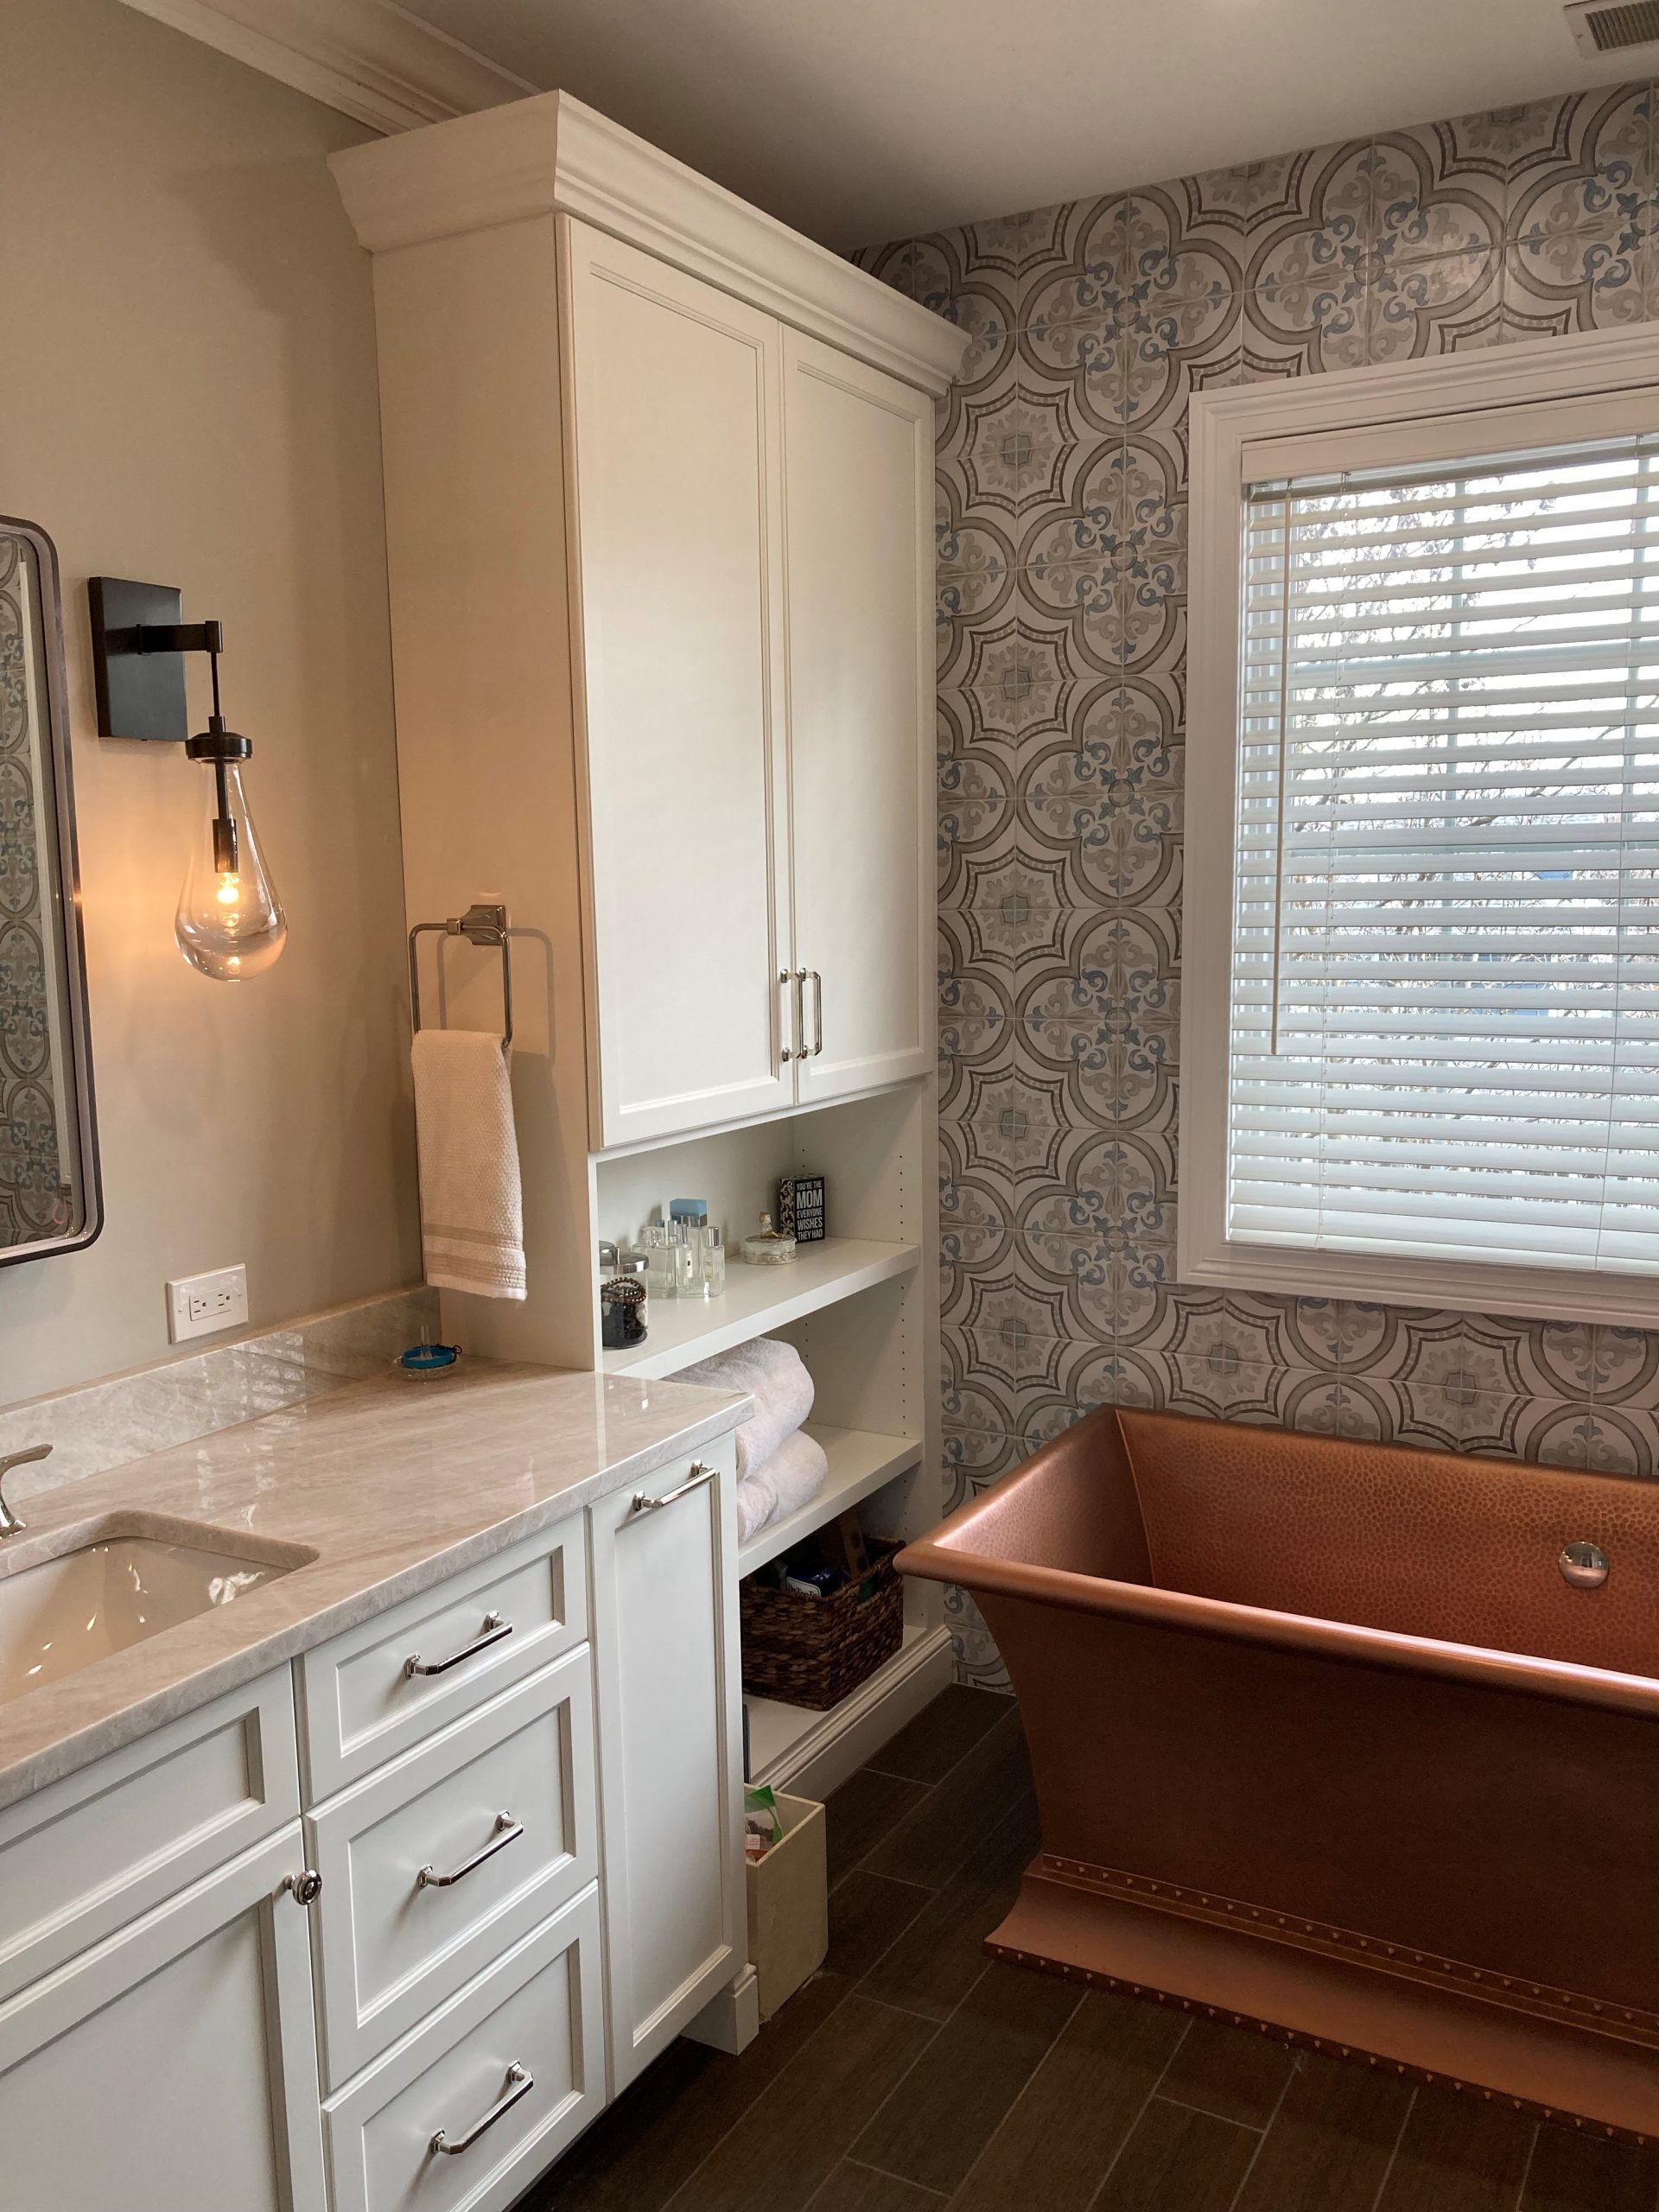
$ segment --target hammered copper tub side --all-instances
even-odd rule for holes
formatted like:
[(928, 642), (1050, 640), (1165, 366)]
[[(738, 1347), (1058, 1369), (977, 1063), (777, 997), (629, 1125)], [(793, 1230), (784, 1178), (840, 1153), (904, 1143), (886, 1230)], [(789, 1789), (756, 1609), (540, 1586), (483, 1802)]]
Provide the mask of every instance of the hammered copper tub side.
[[(1164, 1998), (1644, 2140), (1659, 2137), (1659, 1494), (1646, 1484), (1109, 1408), (1090, 1416), (899, 1556), (902, 1570), (971, 1590), (1009, 1667), (1032, 1751), (1044, 1844), (991, 1948), (1025, 1962)], [(1563, 1547), (1593, 1541), (1612, 1562), (1599, 1588), (1573, 1587), (1559, 1569)]]

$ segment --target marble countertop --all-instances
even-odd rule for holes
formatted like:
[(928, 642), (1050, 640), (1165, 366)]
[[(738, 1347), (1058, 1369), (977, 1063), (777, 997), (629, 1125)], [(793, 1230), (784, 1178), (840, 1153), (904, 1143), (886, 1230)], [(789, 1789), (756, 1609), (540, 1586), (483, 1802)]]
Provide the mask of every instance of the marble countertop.
[(238, 1538), (315, 1556), (234, 1599), (0, 1707), (0, 1808), (139, 1736), (714, 1440), (750, 1408), (748, 1399), (665, 1380), (648, 1382), (474, 1361), (440, 1377), (414, 1378), (399, 1373), (352, 1386), (60, 1487), (24, 1503), (27, 1531), (0, 1544), (0, 1580), (92, 1539), (98, 1522), (120, 1514), (134, 1535), (146, 1516), (208, 1524), (233, 1552)]

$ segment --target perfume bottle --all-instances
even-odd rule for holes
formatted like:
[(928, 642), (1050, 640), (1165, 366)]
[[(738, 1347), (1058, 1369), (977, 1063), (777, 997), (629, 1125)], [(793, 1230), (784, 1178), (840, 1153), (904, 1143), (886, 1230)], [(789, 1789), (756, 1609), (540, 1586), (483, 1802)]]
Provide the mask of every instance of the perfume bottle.
[(647, 1264), (646, 1281), (650, 1297), (666, 1300), (677, 1295), (677, 1271), (670, 1223), (664, 1221), (647, 1224), (644, 1231), (644, 1249)]
[[(707, 1202), (701, 1199), (676, 1199), (670, 1202), (669, 1211), (671, 1231), (683, 1235), (687, 1262), (677, 1294), (690, 1298), (702, 1298), (715, 1294), (709, 1286), (708, 1261), (709, 1231)], [(723, 1260), (722, 1256), (721, 1286), (723, 1289)]]
[(709, 1224), (703, 1229), (701, 1257), (704, 1295), (712, 1298), (722, 1295), (726, 1287), (727, 1255), (722, 1230), (717, 1225)]

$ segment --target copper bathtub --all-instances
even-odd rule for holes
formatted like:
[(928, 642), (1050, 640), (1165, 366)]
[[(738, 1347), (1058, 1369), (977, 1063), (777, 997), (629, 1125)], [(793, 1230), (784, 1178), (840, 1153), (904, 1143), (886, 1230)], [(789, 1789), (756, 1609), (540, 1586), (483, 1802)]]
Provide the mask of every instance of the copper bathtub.
[[(1043, 1845), (990, 1948), (996, 1955), (1166, 2000), (1644, 2142), (1659, 2133), (1659, 1486), (1459, 1455), (1341, 1441), (1180, 1416), (1103, 1408), (900, 1554), (900, 1569), (971, 1590), (1005, 1658), (1021, 1704), (1039, 1800)], [(1561, 1571), (1564, 1548), (1588, 1540), (1608, 1558), (1599, 1587), (1573, 1586)]]

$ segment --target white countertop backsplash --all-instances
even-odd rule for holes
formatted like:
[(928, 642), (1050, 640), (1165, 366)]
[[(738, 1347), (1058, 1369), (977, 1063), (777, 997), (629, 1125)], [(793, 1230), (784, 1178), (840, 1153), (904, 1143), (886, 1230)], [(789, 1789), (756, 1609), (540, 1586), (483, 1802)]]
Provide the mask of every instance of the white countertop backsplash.
[(16, 1469), (6, 1480), (6, 1497), (16, 1506), (61, 1485), (391, 1370), (399, 1353), (421, 1339), (423, 1328), (437, 1337), (438, 1293), (417, 1286), (364, 1299), (73, 1389), (0, 1408), (0, 1456), (43, 1441), (54, 1446), (51, 1459)]

